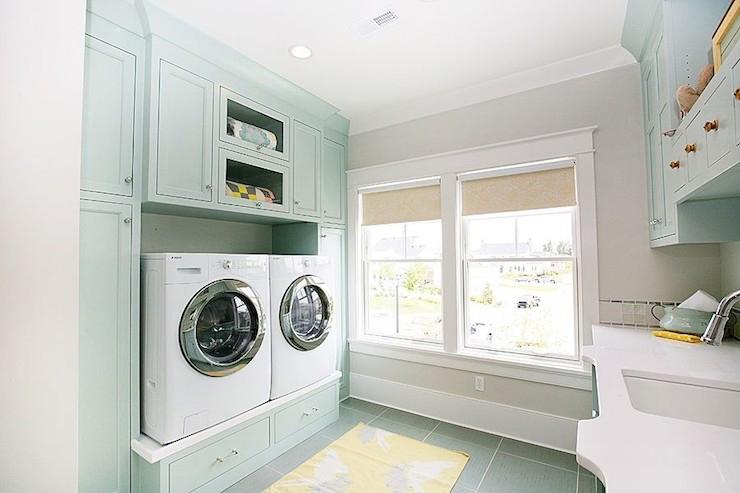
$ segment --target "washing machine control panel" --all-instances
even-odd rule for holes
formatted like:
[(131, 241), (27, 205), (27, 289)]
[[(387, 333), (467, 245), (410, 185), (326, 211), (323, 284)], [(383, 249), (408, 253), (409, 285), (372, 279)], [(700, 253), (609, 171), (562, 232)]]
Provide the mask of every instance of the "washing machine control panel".
[(234, 270), (257, 269), (261, 269), (265, 267), (266, 262), (264, 261), (249, 259), (235, 259), (218, 259), (212, 262), (212, 269), (230, 271)]

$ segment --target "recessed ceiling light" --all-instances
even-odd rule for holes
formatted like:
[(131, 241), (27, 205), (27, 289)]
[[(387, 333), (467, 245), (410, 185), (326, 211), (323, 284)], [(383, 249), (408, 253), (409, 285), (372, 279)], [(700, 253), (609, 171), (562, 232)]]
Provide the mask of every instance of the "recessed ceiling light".
[(294, 45), (289, 50), (290, 54), (296, 58), (301, 59), (306, 59), (311, 57), (312, 53), (311, 49), (305, 46), (301, 45)]

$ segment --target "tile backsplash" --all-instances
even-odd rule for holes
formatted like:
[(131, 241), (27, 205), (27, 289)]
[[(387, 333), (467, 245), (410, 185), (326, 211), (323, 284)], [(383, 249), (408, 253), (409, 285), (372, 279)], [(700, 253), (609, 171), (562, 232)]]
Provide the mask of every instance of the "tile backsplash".
[[(618, 300), (600, 300), (600, 324), (605, 325), (623, 326), (650, 329), (659, 328), (659, 319), (652, 314), (652, 308), (657, 305), (668, 307), (677, 306), (680, 302), (653, 301)], [(731, 316), (731, 324), (733, 320), (740, 326), (740, 310), (733, 309), (734, 319)], [(659, 318), (664, 313), (660, 308), (656, 308), (655, 311)], [(735, 334), (739, 333), (735, 330)]]
[[(600, 300), (600, 323), (606, 325), (615, 325), (648, 328), (659, 327), (659, 319), (652, 314), (652, 308), (657, 305), (666, 306), (676, 306), (678, 302), (654, 301), (624, 300)], [(662, 315), (660, 308), (656, 308), (655, 311), (658, 316)]]

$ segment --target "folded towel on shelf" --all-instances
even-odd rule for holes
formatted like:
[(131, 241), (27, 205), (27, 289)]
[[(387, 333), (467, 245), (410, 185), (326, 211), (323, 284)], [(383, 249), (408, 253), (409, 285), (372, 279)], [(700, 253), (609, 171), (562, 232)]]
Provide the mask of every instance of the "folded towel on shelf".
[(276, 149), (278, 142), (276, 135), (269, 131), (261, 128), (235, 119), (231, 117), (227, 117), (227, 134), (239, 138), (244, 141), (252, 143), (270, 149)]
[(225, 194), (228, 196), (268, 203), (275, 203), (275, 195), (270, 189), (263, 187), (259, 187), (226, 180)]

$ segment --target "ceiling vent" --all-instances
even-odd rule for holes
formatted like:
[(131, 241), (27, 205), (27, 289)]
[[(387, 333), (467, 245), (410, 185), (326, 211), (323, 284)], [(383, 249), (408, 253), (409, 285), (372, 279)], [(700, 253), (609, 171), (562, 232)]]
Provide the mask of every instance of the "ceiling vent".
[(390, 26), (396, 24), (400, 20), (396, 10), (394, 10), (392, 6), (387, 6), (387, 7), (366, 18), (361, 19), (353, 24), (351, 29), (361, 37), (365, 38), (379, 31), (386, 29)]

